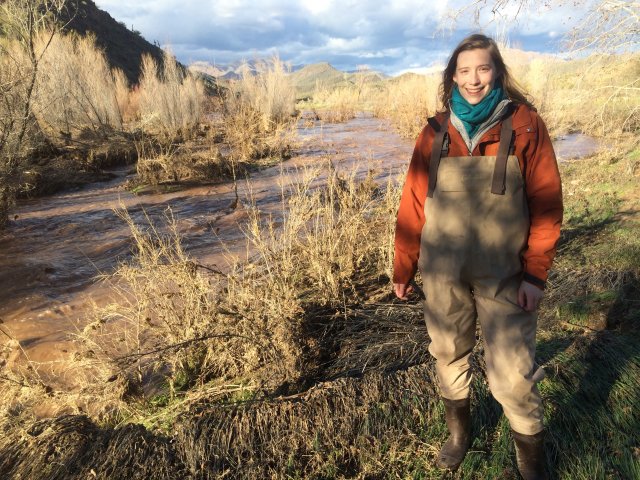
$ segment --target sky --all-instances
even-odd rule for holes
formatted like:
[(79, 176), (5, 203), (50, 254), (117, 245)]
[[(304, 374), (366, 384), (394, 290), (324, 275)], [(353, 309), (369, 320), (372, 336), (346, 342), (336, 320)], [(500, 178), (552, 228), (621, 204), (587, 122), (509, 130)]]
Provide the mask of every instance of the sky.
[(263, 59), (275, 55), (295, 66), (327, 61), (342, 71), (352, 71), (363, 66), (395, 76), (408, 71), (422, 72), (443, 65), (454, 46), (468, 34), (479, 31), (504, 40), (512, 46), (523, 50), (550, 53), (559, 52), (563, 35), (575, 25), (578, 9), (573, 1), (528, 1), (529, 7), (520, 11), (514, 20), (519, 0), (490, 0), (485, 3), (506, 5), (494, 15), (489, 7), (482, 10), (477, 20), (473, 9), (462, 11), (454, 22), (449, 16), (472, 0), (434, 0), (428, 1), (406, 0), (381, 1), (369, 0), (149, 0), (95, 0), (97, 5), (130, 28), (140, 31), (147, 40), (169, 48), (184, 65), (202, 61), (215, 65), (224, 65), (245, 60)]

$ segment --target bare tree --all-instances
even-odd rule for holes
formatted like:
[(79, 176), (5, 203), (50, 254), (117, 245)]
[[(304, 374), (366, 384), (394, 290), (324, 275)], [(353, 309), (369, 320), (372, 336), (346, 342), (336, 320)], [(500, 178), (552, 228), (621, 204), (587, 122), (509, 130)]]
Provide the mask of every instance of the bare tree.
[(613, 53), (636, 48), (640, 42), (640, 2), (636, 0), (577, 0), (546, 2), (542, 3), (531, 0), (470, 0), (448, 14), (443, 25), (453, 28), (462, 17), (473, 16), (475, 24), (483, 28), (492, 23), (511, 23), (519, 20), (534, 8), (555, 9), (570, 5), (575, 12), (584, 11), (584, 15), (574, 28), (569, 31), (565, 37), (565, 47), (571, 52), (582, 52)]
[(571, 32), (568, 38), (568, 46), (570, 51), (578, 51), (619, 52), (636, 48), (640, 42), (640, 1), (618, 0), (599, 0), (595, 5)]

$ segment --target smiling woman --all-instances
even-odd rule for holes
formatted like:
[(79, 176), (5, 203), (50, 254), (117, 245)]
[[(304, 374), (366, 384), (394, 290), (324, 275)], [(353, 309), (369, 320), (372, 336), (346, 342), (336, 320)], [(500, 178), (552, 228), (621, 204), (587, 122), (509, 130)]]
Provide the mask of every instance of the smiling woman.
[(445, 417), (450, 436), (440, 451), (437, 462), (439, 467), (454, 470), (460, 466), (471, 443), (470, 391), (471, 373), (469, 359), (476, 342), (476, 321), (480, 324), (483, 335), (487, 376), (492, 394), (501, 403), (512, 428), (520, 473), (525, 480), (546, 480), (543, 446), (542, 401), (536, 385), (545, 375), (535, 361), (536, 313), (558, 242), (562, 217), (562, 196), (557, 162), (545, 125), (510, 76), (495, 41), (477, 33), (463, 40), (453, 52), (443, 73), (441, 96), (444, 111), (430, 119), (418, 138), (402, 195), (395, 235), (394, 288), (397, 296), (404, 300), (412, 290), (410, 281), (419, 267), (423, 282), (425, 319), (431, 342), (429, 350), (436, 360), (436, 371), (445, 409)]

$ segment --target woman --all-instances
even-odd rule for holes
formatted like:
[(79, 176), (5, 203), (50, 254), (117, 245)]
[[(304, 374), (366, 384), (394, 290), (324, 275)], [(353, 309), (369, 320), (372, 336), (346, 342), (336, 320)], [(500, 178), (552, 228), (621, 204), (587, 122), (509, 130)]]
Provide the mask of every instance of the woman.
[(424, 313), (431, 342), (429, 350), (436, 360), (436, 370), (445, 409), (445, 418), (450, 435), (438, 457), (438, 466), (456, 470), (471, 444), (469, 387), (471, 376), (468, 359), (476, 342), (476, 319), (482, 328), (488, 382), (493, 396), (501, 403), (512, 428), (520, 473), (526, 480), (546, 478), (543, 445), (543, 409), (536, 383), (544, 377), (544, 372), (535, 363), (536, 310), (542, 297), (549, 269), (555, 254), (562, 218), (562, 199), (560, 178), (554, 152), (544, 123), (510, 76), (495, 42), (484, 35), (474, 34), (463, 40), (455, 49), (443, 74), (440, 97), (445, 110), (432, 118), (417, 139), (403, 191), (398, 215), (395, 241), (394, 288), (397, 296), (404, 300), (412, 290), (410, 282), (419, 267), (425, 295)]

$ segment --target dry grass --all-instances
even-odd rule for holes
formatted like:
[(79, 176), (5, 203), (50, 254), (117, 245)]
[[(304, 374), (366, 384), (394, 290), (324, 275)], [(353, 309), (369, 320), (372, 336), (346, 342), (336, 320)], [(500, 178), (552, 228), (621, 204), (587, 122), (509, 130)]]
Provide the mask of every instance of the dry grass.
[[(385, 189), (377, 185), (370, 174), (359, 180), (356, 171), (341, 175), (327, 163), (327, 167), (298, 172), (296, 181), (282, 185), (282, 212), (267, 216), (255, 205), (247, 207), (247, 257), (243, 262), (231, 261), (225, 274), (193, 262), (182, 248), (174, 219), (168, 214), (166, 227), (157, 227), (149, 220), (147, 226), (136, 224), (125, 211), (120, 215), (129, 225), (135, 247), (134, 261), (120, 266), (114, 274), (105, 278), (113, 287), (113, 303), (95, 310), (94, 318), (80, 335), (83, 347), (76, 366), (83, 371), (85, 393), (105, 400), (110, 407), (100, 415), (138, 416), (137, 408), (147, 408), (126, 403), (133, 398), (151, 400), (144, 392), (152, 381), (167, 384), (159, 389), (167, 400), (184, 402), (185, 407), (206, 393), (209, 397), (237, 391), (271, 390), (287, 382), (294, 384), (317, 371), (325, 342), (334, 343), (319, 333), (323, 328), (335, 331), (336, 311), (360, 300), (357, 284), (364, 278), (390, 275), (395, 209), (399, 196), (399, 185), (390, 181)], [(352, 367), (381, 364), (381, 360), (355, 359), (365, 352), (353, 342), (347, 350)], [(360, 329), (361, 319), (344, 330), (345, 339)], [(344, 368), (344, 364), (336, 364), (334, 372)], [(383, 358), (378, 350), (374, 357)]]
[[(112, 279), (116, 300), (85, 330), (85, 358), (78, 360), (103, 369), (99, 376), (87, 379), (84, 395), (156, 430), (155, 435), (137, 425), (101, 429), (83, 416), (67, 416), (35, 423), (19, 423), (20, 396), (4, 403), (12, 416), (0, 445), (0, 474), (33, 478), (63, 478), (71, 472), (77, 476), (113, 476), (115, 471), (136, 478), (375, 478), (393, 475), (403, 478), (439, 478), (444, 474), (433, 466), (436, 453), (446, 435), (419, 303), (395, 304), (375, 287), (390, 291), (384, 273), (390, 267), (387, 246), (398, 200), (396, 187), (385, 190), (374, 182), (330, 169), (300, 172), (296, 181), (282, 186), (282, 211), (268, 215), (249, 205), (247, 261), (232, 264), (228, 272), (213, 272), (195, 264), (183, 251), (172, 220), (167, 229), (129, 223), (138, 252)], [(546, 318), (537, 351), (549, 374), (540, 387), (546, 402), (549, 462), (558, 479), (603, 478), (612, 471), (621, 479), (638, 476), (637, 460), (628, 446), (637, 444), (638, 397), (637, 221), (623, 216), (637, 205), (633, 178), (618, 181), (627, 164), (621, 156), (604, 157), (563, 167), (567, 205), (567, 231), (542, 314)], [(515, 478), (515, 462), (508, 424), (487, 389), (481, 358), (474, 356), (473, 413), (474, 446), (453, 479)], [(597, 333), (589, 326), (567, 330), (556, 317), (575, 313), (581, 301), (597, 315), (603, 303), (612, 308), (606, 314), (618, 322)], [(584, 298), (582, 279), (598, 271), (605, 272), (585, 287), (614, 287), (610, 295)], [(35, 395), (47, 395), (47, 389), (34, 383), (23, 395), (22, 408), (33, 408)], [(141, 394), (154, 375), (167, 378), (171, 387)], [(325, 381), (310, 389), (304, 379)], [(638, 150), (625, 156), (637, 160)], [(572, 283), (571, 268), (580, 280)]]
[(204, 100), (204, 87), (203, 83), (187, 72), (183, 71), (171, 54), (166, 52), (164, 56), (161, 72), (154, 58), (146, 54), (142, 59), (142, 74), (139, 90), (139, 105), (141, 117), (146, 128), (159, 135), (165, 140), (182, 140), (192, 138), (201, 119)]
[(318, 84), (313, 94), (312, 108), (317, 118), (326, 123), (340, 123), (355, 118), (357, 111), (362, 110), (361, 99), (362, 91), (355, 86), (349, 86), (330, 89)]
[[(120, 107), (122, 91), (126, 86), (122, 85), (122, 73), (112, 73), (103, 52), (96, 47), (94, 38), (90, 36), (81, 37), (68, 35), (56, 35), (39, 63), (36, 94), (33, 109), (38, 122), (51, 138), (63, 143), (68, 143), (85, 131), (100, 135), (111, 129), (121, 130), (123, 125)], [(37, 40), (42, 43), (49, 41), (49, 35), (44, 35)], [(116, 90), (116, 78), (121, 83)], [(38, 50), (46, 50), (41, 46)]]
[(248, 162), (254, 159), (274, 156), (279, 157), (288, 156), (294, 142), (296, 121), (295, 112), (295, 90), (291, 84), (284, 63), (275, 57), (269, 61), (258, 64), (256, 73), (251, 72), (246, 65), (240, 80), (231, 82), (223, 97), (223, 118), (220, 126), (224, 140), (229, 145), (231, 158), (234, 164)]
[[(588, 58), (569, 61), (548, 59), (535, 59), (528, 63), (517, 63), (512, 70), (512, 74), (522, 85), (543, 117), (552, 136), (578, 131), (591, 135), (616, 137), (632, 134), (640, 129), (640, 85), (637, 73), (640, 66), (640, 55), (636, 53), (619, 55), (594, 55)], [(440, 76), (407, 75), (386, 82), (383, 90), (368, 90), (366, 102), (373, 105), (374, 115), (390, 119), (401, 136), (415, 139), (426, 123), (426, 119), (434, 114), (440, 106), (437, 98)]]
[(546, 59), (536, 59), (526, 65), (520, 65), (515, 73), (531, 96), (536, 106), (541, 113), (552, 136), (578, 131), (597, 136), (619, 137), (637, 132), (640, 127), (640, 81), (637, 73), (640, 67), (640, 55), (636, 53), (619, 55), (593, 55), (587, 58), (569, 61)]
[(377, 117), (390, 119), (398, 133), (405, 138), (416, 138), (426, 124), (427, 118), (434, 115), (438, 106), (437, 96), (438, 92), (439, 78), (435, 76), (416, 75), (412, 74), (387, 82), (383, 91), (377, 94), (374, 100), (374, 113)]

